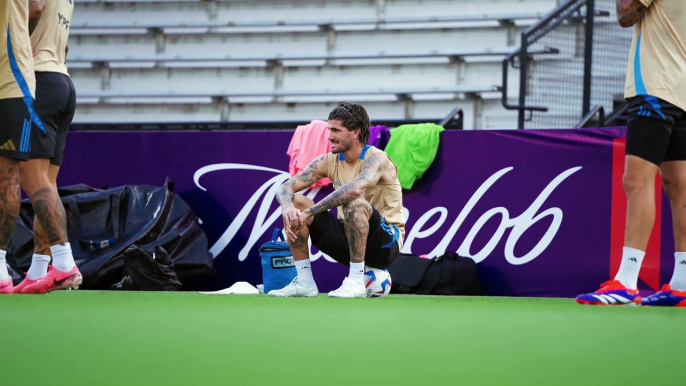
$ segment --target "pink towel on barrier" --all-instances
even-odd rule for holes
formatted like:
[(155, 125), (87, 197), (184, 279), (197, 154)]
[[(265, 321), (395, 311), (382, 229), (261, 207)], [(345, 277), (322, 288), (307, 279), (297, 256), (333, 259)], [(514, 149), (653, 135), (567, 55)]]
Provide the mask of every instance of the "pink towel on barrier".
[[(328, 139), (329, 133), (328, 122), (319, 120), (313, 120), (310, 124), (298, 126), (291, 140), (287, 153), (290, 157), (289, 171), (292, 176), (302, 171), (317, 157), (331, 151), (331, 144)], [(331, 181), (327, 178), (321, 179), (310, 188), (330, 185)]]

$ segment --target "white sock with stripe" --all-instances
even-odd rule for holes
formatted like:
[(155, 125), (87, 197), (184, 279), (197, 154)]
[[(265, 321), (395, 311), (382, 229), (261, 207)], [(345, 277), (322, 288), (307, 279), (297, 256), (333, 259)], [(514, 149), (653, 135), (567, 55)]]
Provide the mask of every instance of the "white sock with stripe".
[(637, 249), (625, 246), (623, 249), (622, 261), (619, 270), (614, 279), (620, 281), (623, 285), (629, 289), (636, 289), (637, 285), (638, 277), (642, 262), (646, 253)]
[(360, 284), (364, 284), (364, 269), (365, 265), (364, 262), (358, 263), (354, 263), (350, 262), (350, 268), (348, 278), (349, 278)]
[(670, 285), (673, 289), (677, 290), (682, 291), (686, 290), (686, 252), (675, 252), (675, 266), (674, 270), (673, 275), (670, 281)]
[(296, 261), (294, 262), (297, 272), (298, 281), (306, 287), (315, 286), (315, 284), (311, 268), (311, 262), (309, 258), (304, 260)]

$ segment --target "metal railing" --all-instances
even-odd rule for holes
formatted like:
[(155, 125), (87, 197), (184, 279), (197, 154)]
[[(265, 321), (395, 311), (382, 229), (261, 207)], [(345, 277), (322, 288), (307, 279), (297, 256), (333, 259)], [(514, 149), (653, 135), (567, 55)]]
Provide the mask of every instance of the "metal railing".
[[(212, 122), (142, 122), (120, 123), (72, 123), (70, 131), (247, 131), (294, 131), (298, 125), (306, 124), (307, 120), (297, 121), (240, 121)], [(437, 122), (447, 130), (463, 130), (464, 115), (461, 108), (457, 107), (442, 119), (374, 119), (370, 125), (382, 125), (392, 128), (405, 124), (417, 124), (431, 122)]]
[(575, 126), (575, 128), (582, 128), (586, 127), (592, 120), (598, 114), (597, 127), (605, 127), (605, 111), (603, 106), (599, 105), (595, 105), (589, 112), (585, 114), (582, 118)]
[[(621, 97), (632, 30), (623, 30), (617, 25), (614, 14), (615, 0), (567, 0), (521, 33), (521, 43), (518, 49), (505, 57), (503, 61), (503, 73), (502, 104), (507, 110), (518, 110), (517, 128), (543, 128), (572, 127), (591, 110), (591, 105), (611, 106)], [(519, 82), (517, 103), (508, 98), (508, 72), (511, 67), (519, 71)]]
[[(587, 7), (587, 20), (586, 27), (590, 26), (590, 31), (586, 31), (586, 36), (592, 38), (593, 12), (594, 0), (569, 0), (547, 14), (540, 20), (522, 32), (520, 48), (506, 57), (503, 62), (503, 93), (502, 98), (505, 109), (519, 110), (517, 127), (521, 129), (525, 128), (526, 114), (527, 111), (531, 112), (535, 111), (546, 112), (550, 109), (545, 106), (526, 106), (526, 100), (529, 89), (528, 85), (529, 81), (530, 59), (529, 47), (533, 45), (548, 32), (568, 19), (585, 6)], [(519, 99), (517, 106), (507, 103), (507, 81), (508, 63), (515, 67), (514, 61), (514, 57), (518, 58), (518, 62), (520, 74)], [(584, 53), (585, 57), (591, 55), (592, 45)], [(585, 59), (584, 63), (590, 65), (591, 58)], [(584, 92), (584, 106), (586, 103), (586, 95)], [(558, 49), (556, 53), (560, 53)]]
[(464, 123), (464, 113), (462, 109), (458, 106), (453, 109), (449, 114), (438, 123), (438, 125), (444, 127), (444, 129), (455, 129), (462, 130)]

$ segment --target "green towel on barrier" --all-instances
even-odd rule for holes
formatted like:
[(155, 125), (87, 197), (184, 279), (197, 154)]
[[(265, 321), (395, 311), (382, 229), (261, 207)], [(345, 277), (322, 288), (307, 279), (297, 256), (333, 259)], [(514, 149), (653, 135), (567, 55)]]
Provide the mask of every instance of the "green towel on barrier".
[(435, 158), (440, 140), (440, 133), (444, 131), (444, 127), (431, 123), (426, 123), (422, 124), (402, 125), (390, 131), (391, 137), (385, 151), (396, 165), (398, 168), (398, 178), (403, 189), (411, 189), (415, 181), (420, 178), (433, 162)]

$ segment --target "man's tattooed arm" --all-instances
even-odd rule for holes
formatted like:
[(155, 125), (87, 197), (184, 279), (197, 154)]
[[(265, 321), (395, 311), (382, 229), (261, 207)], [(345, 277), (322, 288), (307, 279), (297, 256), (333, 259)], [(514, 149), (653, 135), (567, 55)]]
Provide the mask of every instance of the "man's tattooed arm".
[(298, 192), (311, 186), (320, 179), (326, 177), (328, 170), (326, 155), (322, 155), (311, 162), (305, 170), (295, 175), (285, 182), (277, 189), (276, 198), (279, 203), (282, 207), (291, 206), (293, 205), (292, 200), (293, 195)]
[(41, 17), (45, 7), (45, 0), (28, 0), (29, 8), (29, 35), (31, 35), (35, 29)]
[(640, 0), (616, 0), (617, 18), (619, 23), (622, 28), (627, 28), (632, 26), (636, 24), (641, 18), (644, 14), (647, 8)]
[(376, 184), (382, 176), (384, 171), (388, 169), (389, 159), (384, 154), (376, 154), (365, 161), (360, 173), (354, 180), (339, 188), (316, 204), (310, 208), (306, 209), (303, 213), (308, 216), (313, 216), (328, 210), (334, 207), (338, 207), (351, 201), (363, 195), (367, 188)]

